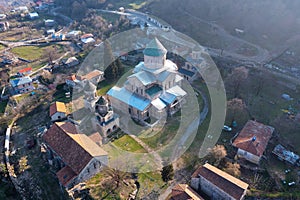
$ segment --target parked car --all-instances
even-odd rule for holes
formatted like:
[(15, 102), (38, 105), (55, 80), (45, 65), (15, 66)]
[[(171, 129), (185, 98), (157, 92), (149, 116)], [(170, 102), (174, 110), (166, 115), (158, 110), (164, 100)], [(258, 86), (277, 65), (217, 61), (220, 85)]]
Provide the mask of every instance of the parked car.
[(226, 125), (224, 125), (223, 130), (228, 132), (232, 131), (232, 128)]

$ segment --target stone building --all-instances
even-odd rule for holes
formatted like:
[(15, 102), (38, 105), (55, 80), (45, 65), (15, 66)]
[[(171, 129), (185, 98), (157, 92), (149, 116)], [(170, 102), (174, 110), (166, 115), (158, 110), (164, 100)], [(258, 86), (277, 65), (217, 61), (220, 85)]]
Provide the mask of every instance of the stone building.
[(97, 96), (97, 92), (96, 87), (91, 81), (87, 80), (83, 89), (85, 95), (84, 98), (84, 107), (90, 110), (96, 116), (91, 119), (93, 128), (95, 131), (99, 132), (104, 140), (108, 138), (106, 137), (108, 136), (119, 128), (119, 119), (118, 115), (114, 113), (112, 107), (106, 97), (102, 96), (101, 97)]
[(185, 184), (179, 184), (172, 188), (171, 196), (170, 200), (203, 200), (205, 199), (198, 194), (189, 186)]
[(181, 83), (183, 79), (178, 73), (176, 64), (166, 58), (167, 51), (157, 39), (154, 39), (148, 44), (143, 52), (144, 54), (144, 62), (139, 63), (134, 69), (133, 74), (128, 77), (123, 87), (118, 87), (116, 86), (109, 90), (107, 94), (109, 99), (111, 102), (113, 107), (139, 121), (144, 121), (150, 118), (150, 116), (159, 119), (167, 115), (172, 115), (180, 109), (185, 97), (187, 93), (181, 88)]
[(75, 185), (79, 183), (87, 180), (92, 177), (96, 174), (100, 172), (103, 166), (108, 164), (108, 158), (107, 153), (94, 142), (85, 134), (79, 133), (75, 125), (69, 122), (56, 122), (42, 137), (43, 141), (45, 142), (47, 151), (49, 164), (55, 166), (57, 170), (56, 175), (61, 185), (66, 188), (71, 188)]
[(238, 179), (219, 169), (207, 163), (200, 167), (193, 173), (191, 183), (191, 187), (198, 192), (202, 192), (206, 194), (210, 199), (215, 200), (239, 200), (243, 199), (246, 193), (248, 186), (248, 184)]
[(95, 111), (96, 117), (93, 121), (93, 123), (94, 129), (99, 130), (102, 135), (102, 137), (106, 138), (108, 136), (119, 128), (119, 119), (118, 115), (114, 113), (112, 107), (109, 103), (107, 99), (103, 96), (102, 95), (96, 103), (95, 107)]

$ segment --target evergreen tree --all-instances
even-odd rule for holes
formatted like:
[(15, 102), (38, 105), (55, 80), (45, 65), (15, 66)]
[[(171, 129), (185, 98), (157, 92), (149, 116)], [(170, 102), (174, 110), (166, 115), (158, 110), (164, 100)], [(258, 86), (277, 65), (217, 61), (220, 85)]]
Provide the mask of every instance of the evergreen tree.
[(165, 182), (167, 182), (173, 179), (174, 177), (174, 170), (172, 164), (169, 165), (165, 166), (164, 166), (161, 172), (162, 180)]
[(110, 43), (106, 40), (104, 43), (104, 62), (105, 68), (107, 65), (107, 67), (104, 72), (105, 74), (105, 78), (109, 80), (114, 80), (119, 77), (124, 73), (124, 67), (119, 58), (115, 60), (114, 55), (113, 57), (112, 49)]

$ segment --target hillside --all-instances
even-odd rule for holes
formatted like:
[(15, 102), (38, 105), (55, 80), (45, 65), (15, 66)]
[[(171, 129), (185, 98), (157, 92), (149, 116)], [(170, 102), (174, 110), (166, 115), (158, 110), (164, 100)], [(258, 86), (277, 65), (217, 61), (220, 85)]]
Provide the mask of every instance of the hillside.
[[(300, 1), (288, 0), (268, 0), (262, 1), (258, 0), (248, 1), (226, 0), (227, 1), (213, 0), (188, 0), (184, 1), (178, 0), (157, 0), (151, 4), (147, 9), (153, 14), (163, 19), (172, 25), (176, 29), (194, 37), (200, 42), (207, 42), (207, 34), (214, 38), (213, 31), (206, 23), (198, 24), (199, 21), (213, 23), (220, 25), (230, 33), (235, 34), (233, 29), (238, 28), (246, 31), (240, 37), (270, 50), (276, 49), (277, 47), (286, 43), (286, 42), (293, 43), (293, 38), (297, 37), (300, 32), (300, 14), (297, 9), (300, 5)], [(196, 28), (197, 34), (193, 33)]]

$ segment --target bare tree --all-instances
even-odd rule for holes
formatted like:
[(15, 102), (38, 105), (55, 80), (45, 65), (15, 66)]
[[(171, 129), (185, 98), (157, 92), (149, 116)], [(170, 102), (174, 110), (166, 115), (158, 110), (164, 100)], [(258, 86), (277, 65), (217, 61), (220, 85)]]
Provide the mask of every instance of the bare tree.
[(239, 119), (240, 121), (247, 120), (249, 116), (249, 114), (246, 105), (243, 101), (244, 100), (237, 98), (236, 98), (229, 100), (227, 103), (227, 118), (231, 120), (232, 121)]
[(224, 170), (225, 171), (233, 176), (238, 177), (241, 175), (240, 166), (238, 163), (234, 163), (228, 162), (227, 161), (226, 166)]
[(44, 54), (44, 56), (47, 60), (49, 64), (52, 64), (54, 60), (58, 58), (58, 51), (56, 46), (50, 46), (50, 47), (45, 49)]
[(209, 148), (209, 153), (215, 160), (215, 165), (217, 166), (219, 165), (221, 160), (227, 155), (227, 152), (224, 146), (222, 145), (216, 145), (216, 146), (210, 149)]
[(240, 89), (242, 84), (248, 77), (248, 69), (244, 67), (236, 67), (228, 77), (227, 79), (228, 85), (230, 89), (231, 90), (232, 90), (234, 98), (238, 97), (240, 94)]

